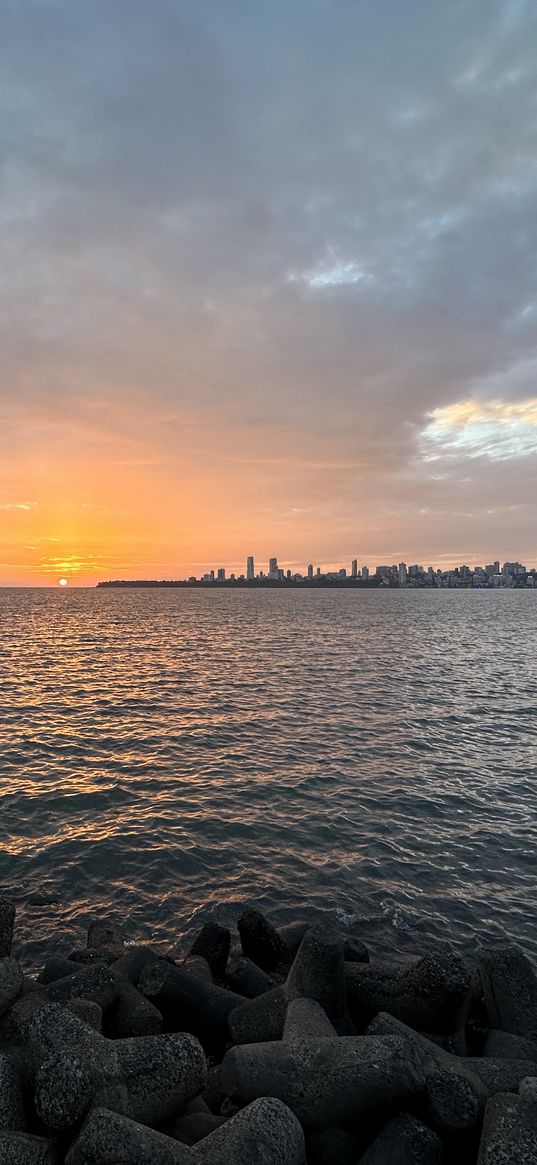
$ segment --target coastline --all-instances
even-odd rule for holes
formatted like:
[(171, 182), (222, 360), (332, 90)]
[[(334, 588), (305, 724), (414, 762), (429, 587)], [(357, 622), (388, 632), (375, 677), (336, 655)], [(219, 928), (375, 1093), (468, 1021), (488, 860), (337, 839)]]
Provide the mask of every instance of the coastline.
[(89, 926), (86, 946), (51, 956), (35, 980), (23, 972), (11, 953), (16, 910), (7, 898), (0, 900), (0, 1159), (13, 1165), (236, 1165), (383, 1165), (396, 1159), (399, 1165), (534, 1161), (537, 1150), (537, 977), (530, 961), (514, 944), (482, 947), (471, 962), (443, 943), (410, 962), (378, 961), (360, 940), (345, 940), (336, 926), (320, 929), (301, 918), (276, 929), (257, 909), (246, 909), (237, 920), (237, 932), (212, 920), (204, 925), (189, 948), (178, 959), (148, 945), (128, 945), (120, 928), (100, 918)]

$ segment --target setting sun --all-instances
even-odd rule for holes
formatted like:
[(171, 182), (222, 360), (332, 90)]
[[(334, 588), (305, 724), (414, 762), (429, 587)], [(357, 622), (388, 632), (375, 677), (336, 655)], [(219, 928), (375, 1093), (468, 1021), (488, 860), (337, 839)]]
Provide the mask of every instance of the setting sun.
[(66, 587), (68, 585), (68, 581), (66, 578), (62, 577), (59, 581), (59, 585), (62, 587)]

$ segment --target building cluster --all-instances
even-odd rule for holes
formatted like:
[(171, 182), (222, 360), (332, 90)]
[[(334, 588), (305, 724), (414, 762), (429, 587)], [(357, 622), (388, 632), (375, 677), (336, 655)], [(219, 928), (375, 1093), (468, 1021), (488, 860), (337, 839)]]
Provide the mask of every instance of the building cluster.
[(473, 566), (463, 565), (445, 570), (415, 564), (407, 566), (404, 562), (390, 565), (380, 565), (371, 571), (366, 564), (359, 569), (357, 558), (352, 560), (350, 572), (344, 567), (336, 570), (326, 571), (309, 563), (306, 574), (280, 568), (276, 557), (270, 558), (267, 571), (260, 570), (256, 575), (254, 556), (248, 556), (245, 575), (232, 573), (227, 578), (225, 568), (208, 571), (198, 581), (193, 575), (187, 582), (220, 583), (231, 582), (314, 583), (346, 581), (350, 584), (416, 588), (431, 587), (537, 587), (537, 567), (529, 568), (518, 562), (506, 562), (501, 565), (499, 561), (483, 566)]

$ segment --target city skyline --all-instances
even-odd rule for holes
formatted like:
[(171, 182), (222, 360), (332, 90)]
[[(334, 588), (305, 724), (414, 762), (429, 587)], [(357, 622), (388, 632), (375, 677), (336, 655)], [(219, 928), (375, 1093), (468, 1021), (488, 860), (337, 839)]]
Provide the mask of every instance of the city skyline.
[[(351, 560), (350, 572), (345, 565), (331, 569), (312, 563), (298, 571), (280, 563), (275, 555), (269, 558), (266, 571), (260, 567), (256, 572), (254, 555), (248, 555), (246, 561), (246, 569), (240, 573), (230, 572), (224, 567), (212, 568), (199, 576), (193, 574), (183, 579), (130, 579), (100, 580), (98, 586), (152, 585), (156, 586), (245, 585), (288, 585), (345, 584), (409, 587), (427, 586), (532, 587), (537, 586), (537, 566), (529, 567), (516, 560), (502, 562), (498, 559), (484, 565), (463, 563), (447, 570), (430, 565), (407, 563), (378, 564), (372, 567), (363, 563), (360, 567), (356, 557)], [(65, 585), (67, 580), (61, 579), (59, 585)]]
[(384, 6), (376, 0), (275, 0), (268, 6), (217, 0), (116, 0), (16, 0), (0, 12), (0, 61), (4, 118), (0, 237), (0, 584), (48, 585), (63, 577), (87, 586), (109, 575), (191, 573), (213, 556), (231, 570), (247, 545), (258, 559), (265, 546), (278, 546), (283, 561), (336, 563), (353, 557), (356, 544), (368, 561), (488, 561), (502, 545), (505, 558), (529, 560), (534, 551), (537, 484), (537, 292), (533, 259), (537, 246), (534, 96), (537, 79), (537, 6), (529, 0), (479, 0), (471, 5), (422, 0)]

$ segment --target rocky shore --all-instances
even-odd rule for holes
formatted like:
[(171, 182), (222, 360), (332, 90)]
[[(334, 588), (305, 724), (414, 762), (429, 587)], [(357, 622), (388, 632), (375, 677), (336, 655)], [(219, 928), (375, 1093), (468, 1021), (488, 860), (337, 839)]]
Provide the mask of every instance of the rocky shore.
[(514, 945), (482, 948), (471, 965), (445, 943), (410, 963), (377, 963), (362, 944), (301, 921), (276, 929), (256, 909), (240, 916), (237, 936), (216, 922), (207, 923), (180, 960), (148, 946), (126, 945), (118, 928), (101, 919), (90, 924), (86, 947), (52, 956), (35, 979), (23, 972), (11, 953), (15, 911), (10, 902), (0, 900), (0, 1165), (376, 1165), (537, 1165), (537, 976), (527, 957)]

